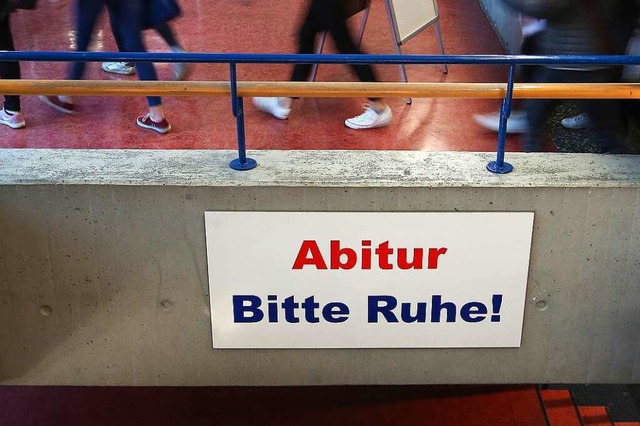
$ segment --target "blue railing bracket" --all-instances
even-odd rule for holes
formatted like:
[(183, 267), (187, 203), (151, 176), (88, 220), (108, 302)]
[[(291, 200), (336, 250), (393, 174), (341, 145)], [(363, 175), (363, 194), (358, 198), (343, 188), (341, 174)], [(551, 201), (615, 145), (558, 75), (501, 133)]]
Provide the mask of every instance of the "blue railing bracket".
[(511, 113), (511, 108), (513, 96), (513, 91), (515, 76), (515, 65), (510, 65), (509, 68), (506, 97), (503, 99), (500, 111), (500, 118), (498, 135), (497, 160), (487, 164), (487, 169), (492, 172), (498, 174), (504, 174), (509, 173), (514, 170), (512, 165), (504, 161), (505, 150), (508, 119)]
[(245, 133), (244, 119), (243, 98), (238, 96), (237, 85), (237, 71), (236, 63), (232, 62), (230, 64), (230, 75), (232, 111), (236, 121), (237, 128), (238, 150), (239, 158), (235, 159), (230, 162), (230, 167), (235, 170), (242, 171), (251, 170), (257, 166), (257, 162), (253, 159), (247, 158), (246, 154)]

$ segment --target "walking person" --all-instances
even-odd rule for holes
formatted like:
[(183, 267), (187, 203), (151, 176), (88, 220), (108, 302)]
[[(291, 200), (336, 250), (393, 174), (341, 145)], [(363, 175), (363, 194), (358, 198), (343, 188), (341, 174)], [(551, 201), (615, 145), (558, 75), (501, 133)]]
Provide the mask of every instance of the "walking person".
[[(638, 11), (640, 11), (640, 1), (636, 0), (625, 0), (623, 7), (623, 15), (626, 17), (636, 17), (634, 23), (630, 19), (626, 19), (627, 25), (632, 24), (633, 28), (621, 29), (622, 32), (629, 31), (629, 39), (626, 44), (626, 55), (636, 55), (640, 54), (640, 26), (638, 20)], [(574, 116), (568, 117), (561, 120), (561, 124), (566, 128), (571, 129), (581, 129), (593, 127), (591, 121), (586, 113), (583, 112)], [(636, 82), (640, 80), (639, 65), (625, 65), (623, 69), (621, 80), (627, 82)], [(632, 105), (636, 102), (623, 102), (623, 106), (627, 108)], [(621, 37), (620, 39), (623, 43), (626, 37)]]
[[(142, 33), (144, 18), (144, 0), (75, 0), (77, 42), (76, 51), (87, 51), (94, 30), (102, 10), (107, 7), (113, 18), (112, 32), (122, 39), (124, 52), (146, 52), (142, 37)], [(161, 98), (156, 96), (149, 96), (147, 99), (150, 111), (145, 115), (138, 117), (136, 122), (139, 127), (155, 131), (162, 134), (167, 133), (172, 129), (165, 116)], [(43, 102), (64, 113), (75, 114), (75, 106), (70, 96), (39, 96)], [(153, 64), (149, 62), (137, 62), (135, 64), (140, 80), (157, 80), (157, 75)], [(72, 80), (79, 80), (83, 78), (86, 62), (76, 62), (70, 65), (68, 78)]]
[[(520, 14), (519, 19), (522, 37), (520, 53), (524, 55), (534, 55), (539, 53), (541, 36), (546, 26), (546, 21)], [(526, 133), (528, 128), (526, 113), (524, 110), (515, 109), (511, 111), (507, 124), (506, 133)], [(474, 114), (473, 117), (477, 123), (488, 130), (499, 131), (500, 119), (500, 111), (483, 114)], [(532, 65), (519, 67), (519, 77), (520, 81), (526, 83), (532, 80), (536, 67)]]
[[(630, 0), (502, 0), (518, 12), (541, 19), (546, 19), (547, 24), (541, 40), (541, 53), (549, 55), (595, 55), (623, 53), (626, 42), (621, 42), (621, 38), (628, 38), (627, 21), (635, 18), (624, 12), (624, 4)], [(594, 100), (590, 99), (577, 102), (581, 111), (585, 112), (592, 122), (599, 144), (604, 152), (613, 153), (628, 153), (629, 149), (626, 139), (626, 130), (620, 103), (614, 100)], [(533, 83), (605, 83), (618, 81), (619, 67), (590, 64), (553, 64), (537, 68), (533, 77)], [(524, 139), (523, 151), (537, 151), (543, 146), (547, 116), (556, 102), (551, 99), (526, 99), (522, 105), (527, 112), (528, 131)]]
[[(26, 123), (23, 115), (21, 111), (20, 97), (13, 95), (5, 95), (3, 108), (0, 111), (0, 124), (7, 126), (14, 129), (19, 129), (25, 127)], [(0, 0), (0, 51), (15, 51), (15, 47), (11, 30), (10, 17), (12, 10), (7, 0)], [(21, 79), (20, 65), (18, 61), (0, 61), (0, 78), (5, 79)]]
[[(298, 32), (298, 54), (309, 54), (314, 53), (317, 33), (328, 32), (333, 38), (338, 51), (343, 54), (358, 54), (362, 53), (349, 32), (347, 24), (348, 14), (346, 10), (344, 0), (309, 0), (310, 4), (304, 20)], [(369, 98), (369, 102), (364, 107), (365, 111), (359, 115), (345, 120), (345, 126), (354, 129), (369, 129), (387, 126), (392, 121), (392, 112), (389, 106), (380, 98)], [(258, 97), (253, 99), (255, 106), (260, 110), (266, 112), (279, 119), (287, 119), (290, 113), (294, 99), (287, 97)], [(372, 65), (350, 65), (361, 82), (374, 82), (378, 81)], [(312, 64), (295, 64), (290, 77), (290, 81), (304, 81), (308, 80), (312, 70)]]

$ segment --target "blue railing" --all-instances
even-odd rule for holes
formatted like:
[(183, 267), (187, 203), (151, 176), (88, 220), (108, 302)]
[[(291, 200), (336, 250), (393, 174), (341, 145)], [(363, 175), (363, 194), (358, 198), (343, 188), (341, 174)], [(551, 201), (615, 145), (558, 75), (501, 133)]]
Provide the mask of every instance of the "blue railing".
[(456, 65), (508, 65), (507, 90), (500, 109), (500, 121), (496, 161), (490, 162), (486, 168), (493, 173), (508, 173), (513, 170), (512, 165), (504, 161), (507, 121), (510, 116), (516, 65), (640, 65), (640, 56), (622, 55), (603, 55), (599, 56), (587, 55), (461, 55), (376, 55), (362, 54), (356, 55), (334, 54), (264, 54), (242, 53), (155, 53), (59, 52), (0, 52), (0, 61), (31, 61), (64, 62), (80, 61), (91, 62), (162, 62), (173, 63), (177, 62), (219, 64), (224, 63), (230, 65), (231, 98), (233, 115), (236, 119), (238, 142), (238, 158), (232, 161), (230, 165), (235, 170), (250, 170), (256, 166), (256, 161), (246, 156), (243, 97), (238, 96), (236, 64), (289, 64), (300, 63), (323, 64), (369, 64), (398, 65), (406, 64), (423, 65), (445, 64)]

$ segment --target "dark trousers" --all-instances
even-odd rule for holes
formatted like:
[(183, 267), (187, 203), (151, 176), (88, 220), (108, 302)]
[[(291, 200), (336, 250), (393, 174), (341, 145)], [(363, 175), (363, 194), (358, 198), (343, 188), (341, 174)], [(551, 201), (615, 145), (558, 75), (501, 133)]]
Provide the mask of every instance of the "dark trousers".
[[(328, 32), (334, 40), (337, 50), (343, 54), (358, 54), (362, 53), (351, 36), (347, 24), (347, 13), (344, 6), (344, 0), (312, 0), (305, 19), (298, 33), (298, 54), (313, 54), (316, 43), (316, 36), (321, 32)], [(360, 80), (364, 82), (376, 82), (377, 78), (371, 65), (350, 65)], [(295, 64), (290, 79), (292, 81), (304, 81), (308, 79), (312, 68), (312, 64)]]
[[(592, 122), (598, 143), (602, 148), (604, 152), (613, 153), (628, 153), (629, 149), (626, 139), (626, 124), (620, 102), (616, 100), (599, 100), (585, 99), (576, 101), (580, 111), (586, 112)], [(538, 66), (533, 77), (533, 83), (605, 83), (618, 81), (619, 71), (613, 68), (589, 71), (552, 69)], [(526, 99), (522, 104), (527, 113), (527, 117), (529, 129), (524, 141), (523, 150), (528, 152), (537, 151), (542, 147), (546, 133), (545, 129), (548, 116), (557, 101), (552, 99)]]
[[(76, 0), (76, 24), (77, 32), (76, 51), (87, 51), (93, 32), (102, 9), (106, 6), (110, 14), (114, 36), (120, 40), (122, 44), (121, 49), (125, 52), (146, 52), (142, 38), (143, 20), (143, 9), (144, 5), (141, 0)], [(153, 64), (148, 62), (140, 62), (135, 64), (140, 80), (157, 80), (157, 75)], [(77, 80), (82, 78), (85, 68), (85, 62), (76, 62), (71, 65), (69, 78)], [(162, 103), (160, 97), (147, 97), (149, 106), (156, 106)]]
[[(542, 33), (538, 32), (530, 36), (524, 37), (522, 42), (521, 49), (521, 54), (526, 55), (537, 55), (541, 53), (540, 45), (542, 40), (540, 40)], [(533, 80), (536, 69), (540, 66), (534, 65), (524, 65), (519, 68), (520, 77), (520, 81), (525, 83), (530, 82)]]
[[(156, 26), (153, 28), (162, 38), (170, 47), (178, 47), (179, 43), (173, 31), (168, 22), (166, 22)], [(124, 42), (120, 37), (118, 31), (113, 31), (114, 38), (119, 51), (123, 51)], [(118, 25), (118, 22), (114, 20), (114, 15), (111, 13), (109, 13), (110, 24), (112, 29)]]
[[(0, 18), (0, 50), (13, 51), (15, 50), (10, 25), (10, 16), (8, 13), (4, 18)], [(0, 61), (0, 78), (5, 79), (20, 79), (20, 64), (16, 61)], [(19, 96), (5, 96), (4, 109), (10, 111), (19, 112), (21, 108)]]

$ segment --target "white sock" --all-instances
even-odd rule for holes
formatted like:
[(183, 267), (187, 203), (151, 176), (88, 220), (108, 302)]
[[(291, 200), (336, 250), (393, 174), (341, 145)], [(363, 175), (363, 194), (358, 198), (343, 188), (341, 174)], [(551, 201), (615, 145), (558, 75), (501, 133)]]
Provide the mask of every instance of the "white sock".
[(372, 108), (376, 113), (380, 113), (383, 112), (386, 107), (386, 105), (384, 102), (378, 101), (372, 102), (374, 101), (370, 101), (370, 104)]
[(58, 99), (62, 102), (72, 104), (73, 102), (71, 97), (69, 96), (58, 96)]
[(293, 101), (293, 99), (288, 97), (278, 97), (277, 99), (278, 103), (281, 107), (288, 108), (290, 109), (292, 105)]

